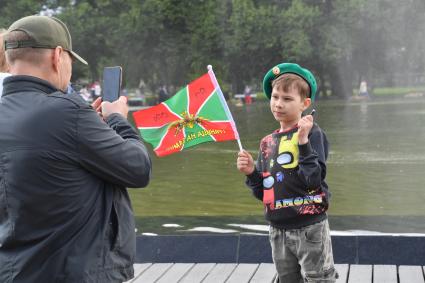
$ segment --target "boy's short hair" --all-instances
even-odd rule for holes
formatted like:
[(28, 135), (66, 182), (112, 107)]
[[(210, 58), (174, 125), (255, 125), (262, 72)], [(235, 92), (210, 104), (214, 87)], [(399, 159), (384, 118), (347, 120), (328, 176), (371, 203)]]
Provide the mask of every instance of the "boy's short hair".
[(309, 85), (308, 84), (304, 79), (297, 75), (290, 73), (286, 73), (273, 80), (272, 83), (272, 89), (276, 87), (276, 89), (281, 90), (285, 91), (283, 92), (287, 92), (292, 88), (293, 88), (297, 89), (300, 96), (302, 100), (303, 100), (309, 97), (310, 89)]

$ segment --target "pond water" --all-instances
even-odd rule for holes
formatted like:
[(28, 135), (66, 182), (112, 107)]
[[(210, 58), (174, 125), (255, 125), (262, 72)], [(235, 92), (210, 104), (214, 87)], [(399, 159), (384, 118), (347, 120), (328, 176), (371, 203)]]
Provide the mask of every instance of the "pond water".
[[(329, 213), (331, 230), (338, 231), (356, 230), (398, 233), (425, 233), (425, 128), (425, 98), (399, 98), (386, 100), (377, 100), (365, 102), (320, 101), (315, 104), (316, 114), (315, 119), (326, 133), (330, 143), (327, 180), (332, 195)], [(238, 148), (236, 141), (217, 143), (206, 143), (178, 154), (157, 158), (152, 152), (153, 166), (153, 177), (149, 187), (139, 190), (130, 190), (138, 228), (138, 233), (169, 234), (214, 232), (235, 233), (267, 233), (267, 226), (262, 213), (262, 204), (254, 198), (244, 184), (244, 178), (235, 167)], [(256, 157), (260, 139), (280, 126), (272, 117), (267, 102), (257, 102), (250, 105), (240, 107), (230, 106), (238, 128), (243, 147)]]

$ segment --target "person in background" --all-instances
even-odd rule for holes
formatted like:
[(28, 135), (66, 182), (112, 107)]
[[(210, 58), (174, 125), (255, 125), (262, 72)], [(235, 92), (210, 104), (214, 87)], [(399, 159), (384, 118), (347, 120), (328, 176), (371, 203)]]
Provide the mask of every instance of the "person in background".
[(6, 31), (5, 29), (0, 28), (0, 102), (3, 89), (3, 79), (11, 75), (9, 73), (9, 68), (7, 63), (6, 61), (3, 43), (3, 38)]
[(251, 87), (247, 85), (246, 87), (245, 85), (244, 94), (245, 104), (248, 105), (252, 104)]
[(168, 93), (167, 88), (164, 84), (163, 86), (161, 86), (159, 90), (158, 99), (159, 103), (160, 103), (168, 99)]
[(146, 148), (135, 130), (127, 120), (128, 108), (125, 96), (112, 103), (98, 99), (90, 106), (75, 92), (65, 94), (71, 78), (73, 61), (88, 64), (72, 48), (71, 36), (65, 24), (57, 18), (44, 16), (29, 16), (18, 20), (10, 26), (5, 37), (6, 56), (12, 76), (6, 78), (4, 82), (3, 100), (0, 107), (0, 283), (13, 282), (122, 282), (133, 278), (136, 247), (135, 223), (127, 187), (139, 188), (147, 186), (151, 173), (151, 161)]
[(99, 98), (100, 96), (101, 98), (102, 91), (101, 86), (99, 81), (96, 81), (94, 84), (94, 91), (95, 99)]
[(82, 98), (87, 102), (91, 102), (92, 100), (89, 90), (88, 91), (87, 86), (83, 86), (78, 93), (79, 93)]
[(273, 115), (280, 125), (279, 129), (261, 140), (259, 156), (255, 164), (250, 152), (244, 151), (239, 152), (237, 160), (237, 169), (246, 176), (246, 184), (252, 191), (255, 197), (263, 202), (266, 218), (270, 224), (269, 237), (272, 250), (272, 256), (278, 275), (275, 281), (280, 283), (289, 282), (293, 283), (312, 282), (335, 282), (338, 276), (334, 265), (330, 233), (326, 211), (329, 203), (328, 186), (325, 181), (326, 173), (326, 161), (328, 154), (328, 144), (326, 136), (319, 126), (314, 122), (312, 114), (303, 116), (303, 112), (308, 109), (315, 97), (317, 86), (313, 74), (308, 70), (293, 63), (281, 63), (267, 72), (263, 81), (263, 88), (266, 95), (270, 100), (270, 108)]
[(136, 98), (140, 99), (140, 106), (142, 106), (146, 105), (146, 85), (143, 79), (140, 79), (138, 87), (136, 90)]
[(368, 91), (367, 82), (364, 80), (362, 80), (360, 84), (359, 91), (359, 96), (362, 97), (366, 98), (370, 98)]

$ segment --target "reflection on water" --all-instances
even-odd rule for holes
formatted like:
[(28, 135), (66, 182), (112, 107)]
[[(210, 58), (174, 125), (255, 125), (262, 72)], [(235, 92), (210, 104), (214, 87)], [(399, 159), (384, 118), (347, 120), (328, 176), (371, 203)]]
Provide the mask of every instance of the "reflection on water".
[(327, 114), (332, 114), (332, 118), (326, 115), (322, 115), (320, 122), (326, 130), (332, 145), (328, 166), (329, 170), (328, 180), (333, 193), (332, 206), (329, 213), (336, 215), (389, 215), (393, 216), (424, 215), (423, 201), (425, 200), (425, 192), (423, 186), (425, 179), (424, 171), (425, 165), (425, 145), (419, 141), (424, 141), (425, 133), (425, 115), (423, 111), (425, 105), (423, 100), (400, 100), (386, 102), (349, 104), (341, 105), (339, 112), (336, 105), (323, 105)]
[[(329, 212), (332, 230), (365, 230), (400, 233), (425, 233), (425, 209), (423, 203), (425, 199), (425, 125), (425, 99), (401, 99), (387, 101), (382, 100), (358, 103), (335, 101), (321, 101), (315, 106), (317, 113), (316, 120), (325, 131), (330, 142), (327, 179), (332, 194), (331, 205)], [(255, 200), (243, 183), (243, 178), (236, 169), (235, 162), (238, 149), (236, 142), (202, 144), (186, 152), (162, 158), (153, 158), (153, 179), (148, 188), (141, 190), (133, 190), (131, 194), (140, 233), (149, 232), (164, 234), (179, 233), (198, 227), (213, 227), (244, 232), (243, 226), (227, 226), (231, 224), (265, 225), (261, 203)], [(257, 103), (246, 107), (231, 107), (241, 137), (242, 145), (256, 156), (260, 139), (278, 127), (272, 116), (266, 103)], [(174, 223), (184, 226), (178, 228), (162, 227), (163, 223)]]

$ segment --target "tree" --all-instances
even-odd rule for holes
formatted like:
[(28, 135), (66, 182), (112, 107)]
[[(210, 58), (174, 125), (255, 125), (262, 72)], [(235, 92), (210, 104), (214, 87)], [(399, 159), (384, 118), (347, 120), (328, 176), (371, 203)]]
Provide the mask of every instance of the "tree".
[(228, 66), (229, 73), (228, 78), (234, 86), (233, 88), (235, 92), (242, 92), (244, 85), (253, 81), (261, 83), (263, 76), (270, 66), (280, 63), (280, 45), (278, 37), (274, 31), (277, 21), (277, 17), (274, 6), (262, 4), (256, 4), (251, 0), (233, 0), (230, 10), (230, 14), (225, 36), (225, 61)]
[(50, 0), (40, 1), (30, 0), (2, 0), (0, 26), (7, 27), (18, 18), (37, 13), (53, 15), (63, 20), (69, 26), (73, 39), (73, 48), (90, 63), (88, 68), (79, 64), (74, 65), (73, 79), (99, 80), (104, 66), (121, 65), (124, 70), (124, 80), (128, 86), (137, 86), (141, 78), (152, 90), (163, 84), (179, 87), (206, 71), (206, 65), (213, 65), (223, 86), (231, 86), (232, 92), (241, 92), (246, 84), (261, 86), (263, 76), (272, 66), (285, 61), (296, 62), (312, 70), (316, 76), (321, 94), (331, 92), (333, 96), (345, 98), (351, 95), (353, 88), (357, 88), (361, 77), (367, 78), (369, 85), (394, 85), (420, 82), (425, 69), (425, 3), (421, 0), (405, 0), (399, 1), (379, 0), (373, 1), (359, 0), (183, 0)]
[[(92, 80), (100, 80), (104, 66), (120, 65), (117, 56), (120, 51), (118, 43), (120, 34), (119, 23), (119, 17), (115, 17), (127, 8), (125, 2), (114, 0), (100, 0), (92, 1), (76, 0), (74, 1), (62, 1), (67, 6), (62, 6), (61, 12), (55, 15), (66, 23), (72, 35), (73, 41), (73, 47), (81, 56), (87, 60), (89, 64), (88, 69), (80, 64), (74, 64), (74, 78), (88, 77)], [(56, 5), (61, 4), (60, 1)]]
[(44, 8), (45, 6), (43, 2), (44, 1), (29, 0), (1, 0), (0, 9), (0, 27), (7, 29), (14, 21), (25, 16), (36, 14), (40, 13)]

